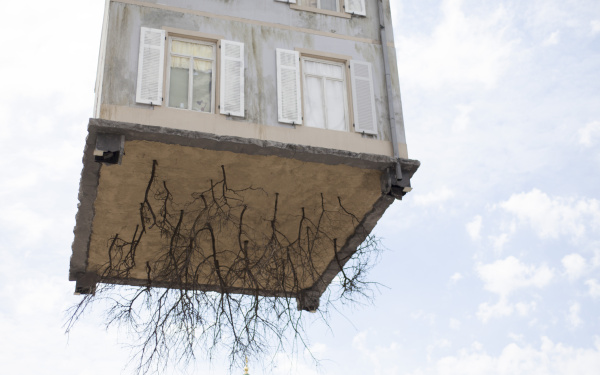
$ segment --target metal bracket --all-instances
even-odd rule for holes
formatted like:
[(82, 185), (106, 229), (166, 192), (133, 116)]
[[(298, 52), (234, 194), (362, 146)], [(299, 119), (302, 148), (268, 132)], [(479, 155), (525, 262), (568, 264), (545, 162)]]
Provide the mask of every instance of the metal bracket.
[(307, 311), (312, 313), (316, 313), (320, 303), (320, 293), (316, 291), (310, 290), (303, 290), (298, 294), (296, 298), (297, 302), (297, 307), (298, 311)]
[(412, 190), (410, 182), (410, 178), (408, 176), (404, 178), (403, 177), (401, 169), (401, 163), (397, 161), (396, 166), (387, 168), (382, 175), (381, 180), (381, 185), (382, 193), (391, 195), (395, 198), (401, 200), (404, 195)]
[(112, 164), (121, 164), (122, 158), (124, 151), (125, 136), (123, 135), (115, 134), (99, 133), (96, 139), (96, 146), (93, 153), (95, 161), (109, 165)]
[(98, 276), (94, 273), (86, 273), (77, 276), (76, 285), (74, 295), (84, 295), (95, 294), (97, 288)]

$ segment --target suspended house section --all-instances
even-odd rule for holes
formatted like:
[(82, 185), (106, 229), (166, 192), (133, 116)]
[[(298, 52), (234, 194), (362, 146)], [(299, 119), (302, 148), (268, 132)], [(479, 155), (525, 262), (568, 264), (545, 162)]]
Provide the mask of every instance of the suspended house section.
[(336, 279), (352, 256), (361, 254), (361, 246), (389, 205), (411, 189), (410, 180), (420, 163), (409, 159), (403, 121), (388, 1), (213, 1), (195, 2), (139, 0), (113, 0), (106, 3), (99, 62), (94, 118), (90, 120), (84, 156), (70, 275), (79, 294), (94, 293), (98, 283), (259, 296), (296, 298), (299, 309), (312, 311), (319, 307), (319, 298)]
[(419, 166), (417, 161), (343, 151), (233, 137), (222, 137), (210, 134), (96, 119), (91, 119), (84, 156), (79, 198), (80, 202), (70, 269), (70, 280), (77, 281), (76, 293), (93, 293), (97, 283), (106, 283), (277, 296), (296, 297), (299, 309), (316, 310), (320, 296), (374, 227), (388, 206), (405, 193), (392, 184), (396, 162), (400, 163), (405, 178), (409, 179)]

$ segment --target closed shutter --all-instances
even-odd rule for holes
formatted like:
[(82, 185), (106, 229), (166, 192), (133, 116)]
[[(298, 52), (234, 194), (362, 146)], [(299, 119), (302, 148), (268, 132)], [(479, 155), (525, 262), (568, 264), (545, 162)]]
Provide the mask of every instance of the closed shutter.
[(136, 95), (136, 102), (145, 104), (162, 105), (163, 80), (164, 60), (165, 30), (142, 27), (141, 31)]
[(351, 78), (353, 102), (353, 108), (355, 128), (355, 132), (362, 132), (370, 134), (377, 134), (377, 128), (375, 102), (372, 75), (372, 65), (367, 62), (357, 61), (351, 60)]
[(295, 4), (298, 2), (295, 0), (275, 0), (280, 2), (291, 3)]
[(277, 73), (277, 89), (278, 111), (278, 121), (283, 123), (302, 124), (301, 107), (300, 75), (299, 52), (290, 50), (276, 49)]
[(220, 113), (233, 116), (245, 117), (244, 94), (244, 43), (221, 40), (221, 53), (220, 57), (221, 61), (220, 72)]
[(345, 0), (345, 12), (352, 14), (364, 16), (366, 16), (366, 11), (365, 0)]

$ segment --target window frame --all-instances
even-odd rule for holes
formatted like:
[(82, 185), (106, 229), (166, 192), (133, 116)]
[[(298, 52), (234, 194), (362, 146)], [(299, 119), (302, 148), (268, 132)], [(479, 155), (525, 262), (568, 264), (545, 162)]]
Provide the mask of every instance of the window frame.
[[(306, 5), (299, 5), (302, 6), (312, 8), (316, 8), (316, 9), (334, 12), (342, 12), (343, 6), (342, 2), (344, 1), (342, 0), (334, 0), (336, 4), (336, 10), (324, 9), (320, 6), (323, 0), (315, 0), (317, 3), (317, 7), (313, 7)], [(310, 1), (308, 0), (298, 0), (299, 2), (306, 1)]]
[[(345, 12), (345, 0), (337, 0), (338, 7), (337, 5), (338, 10), (335, 11), (302, 5), (298, 3), (289, 3), (290, 8), (296, 10), (305, 11), (343, 18), (349, 19), (353, 18), (351, 14)], [(280, 0), (278, 1), (284, 1)]]
[[(165, 96), (166, 108), (185, 110), (187, 110), (198, 113), (215, 114), (217, 106), (216, 99), (216, 92), (218, 84), (217, 80), (219, 79), (217, 72), (219, 54), (217, 51), (219, 45), (218, 41), (199, 39), (195, 39), (179, 35), (167, 34), (166, 53), (167, 53), (166, 76), (166, 82), (165, 86), (166, 94)], [(175, 53), (173, 53), (171, 49), (173, 40), (204, 45), (213, 46), (211, 88), (211, 108), (209, 112), (200, 111), (192, 109), (193, 94), (193, 63), (194, 59), (202, 61), (211, 61), (209, 59)], [(190, 65), (188, 85), (188, 108), (173, 107), (169, 105), (170, 101), (171, 58), (173, 55), (190, 59)]]
[[(312, 128), (337, 131), (354, 132), (354, 128), (350, 126), (353, 120), (351, 117), (351, 110), (349, 98), (349, 78), (346, 60), (333, 59), (322, 56), (317, 56), (300, 52), (300, 65), (301, 87), (301, 101), (302, 109), (303, 125)], [(343, 107), (345, 115), (344, 130), (333, 129), (327, 128), (327, 117), (324, 118), (325, 124), (324, 128), (308, 125), (308, 118), (306, 115), (306, 77), (308, 76), (322, 78), (321, 86), (323, 94), (323, 113), (326, 114), (327, 104), (325, 100), (325, 94), (324, 87), (326, 79), (334, 80), (342, 83), (342, 86), (344, 90), (343, 101)], [(337, 78), (309, 74), (304, 72), (304, 61), (310, 61), (327, 64), (341, 66), (343, 78), (341, 80)]]

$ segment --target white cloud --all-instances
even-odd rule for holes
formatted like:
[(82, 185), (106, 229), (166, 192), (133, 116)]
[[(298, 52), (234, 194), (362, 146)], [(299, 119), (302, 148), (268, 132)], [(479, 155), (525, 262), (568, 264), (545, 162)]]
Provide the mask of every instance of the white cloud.
[[(62, 8), (64, 13), (57, 13), (57, 9), (47, 2), (37, 1), (33, 7), (30, 3), (16, 2), (11, 4), (11, 10), (3, 13), (7, 15), (0, 20), (5, 29), (13, 32), (0, 34), (0, 44), (12, 51), (19, 51), (18, 58), (2, 59), (2, 71), (11, 73), (3, 76), (3, 89), (0, 93), (0, 101), (5, 102), (14, 98), (25, 98), (31, 106), (39, 100), (57, 99), (56, 111), (79, 111), (90, 106), (93, 100), (94, 78), (96, 69), (101, 28), (103, 1), (94, 1), (87, 4), (74, 0), (65, 0)], [(68, 22), (55, 22), (57, 18), (65, 15), (65, 10), (73, 11), (78, 17), (70, 17)], [(13, 14), (27, 14), (28, 22), (22, 22), (20, 17), (9, 16)], [(43, 65), (39, 64), (40, 56), (60, 56), (60, 58), (46, 58)], [(64, 40), (64, 43), (55, 43), (56, 40)], [(20, 37), (14, 38), (14, 33)], [(51, 71), (54, 74), (44, 74)]]
[(515, 342), (522, 343), (524, 340), (524, 335), (522, 334), (518, 334), (511, 332), (507, 335), (513, 342)]
[(370, 369), (369, 373), (374, 374), (392, 374), (397, 373), (397, 365), (390, 361), (391, 358), (397, 358), (401, 355), (400, 351), (401, 347), (397, 342), (391, 342), (388, 346), (380, 345), (374, 345), (368, 342), (368, 332), (361, 332), (353, 338), (352, 343), (353, 348), (359, 351), (362, 356), (370, 363)]
[(567, 317), (567, 321), (571, 327), (576, 328), (577, 328), (583, 324), (583, 322), (580, 316), (581, 308), (580, 304), (578, 303), (572, 303), (569, 308), (569, 313)]
[(517, 290), (527, 288), (544, 288), (550, 283), (554, 276), (554, 271), (544, 264), (539, 266), (528, 265), (524, 264), (512, 255), (505, 259), (496, 261), (490, 264), (479, 264), (476, 268), (479, 277), (484, 283), (484, 289), (496, 294), (499, 296), (498, 302), (494, 304), (485, 302), (480, 304), (478, 308), (477, 314), (478, 319), (485, 323), (494, 318), (500, 318), (510, 316), (516, 311), (521, 316), (528, 316), (530, 312), (535, 310), (537, 305), (534, 301), (527, 303), (521, 302), (514, 304), (509, 301), (509, 296)]
[(522, 2), (528, 9), (527, 22), (531, 28), (530, 32), (534, 34), (542, 33), (542, 35), (550, 33), (558, 28), (564, 28), (566, 32), (576, 32), (580, 34), (589, 34), (590, 18), (598, 13), (598, 7), (596, 2), (592, 1), (567, 1), (545, 0), (536, 0), (534, 1)]
[(549, 46), (558, 44), (560, 40), (560, 33), (558, 30), (553, 32), (541, 43), (545, 46)]
[[(71, 95), (75, 98), (82, 92), (90, 92), (94, 90), (93, 83), (98, 54), (98, 44), (100, 37), (103, 2), (95, 2), (85, 5), (78, 1), (72, 0), (66, 0), (64, 5), (79, 16), (66, 22), (52, 22), (65, 12), (56, 11), (48, 2), (37, 1), (34, 6), (18, 2), (11, 5), (10, 14), (19, 14), (27, 12), (31, 24), (26, 25), (14, 17), (2, 17), (2, 23), (8, 29), (12, 29), (19, 33), (19, 38), (5, 37), (0, 36), (3, 45), (12, 50), (19, 51), (19, 59), (6, 59), (2, 61), (6, 68), (10, 68), (12, 74), (5, 77), (4, 84), (10, 87), (9, 93), (16, 93), (30, 95), (38, 95), (54, 91), (73, 91)], [(37, 68), (36, 72), (41, 72), (42, 67), (35, 65), (39, 56), (54, 56), (58, 54), (62, 55), (62, 59), (48, 59), (43, 69), (61, 74), (31, 74), (30, 68)], [(56, 38), (69, 34), (69, 43), (61, 44), (48, 43)], [(77, 64), (65, 64), (64, 61), (77, 61)], [(65, 82), (77, 85), (75, 90)], [(71, 33), (77, 27), (78, 33)], [(72, 90), (65, 90), (64, 87), (71, 87)], [(32, 92), (31, 87), (37, 88)], [(24, 48), (24, 43), (29, 48)]]
[(438, 204), (438, 205), (454, 197), (455, 193), (451, 190), (444, 186), (436, 190), (426, 194), (416, 194), (413, 200), (416, 205), (423, 206), (429, 206)]
[(537, 309), (537, 302), (533, 301), (529, 303), (520, 302), (515, 304), (515, 308), (517, 312), (520, 316), (525, 317), (529, 315), (529, 314)]
[(499, 204), (501, 208), (517, 217), (520, 223), (531, 226), (538, 236), (542, 238), (557, 238), (562, 235), (568, 235), (576, 238), (584, 235), (590, 226), (594, 228), (600, 227), (600, 202), (596, 199), (551, 197), (537, 189), (525, 193), (514, 194), (506, 201)]
[(403, 74), (403, 82), (432, 89), (436, 89), (444, 85), (460, 86), (475, 84), (490, 88), (495, 86), (500, 77), (510, 64), (514, 42), (505, 37), (509, 19), (504, 9), (500, 6), (487, 16), (464, 13), (462, 0), (444, 0), (442, 4), (443, 19), (435, 28), (430, 35), (410, 36), (400, 34), (396, 36), (401, 54), (404, 58), (399, 61), (400, 70)]
[(14, 233), (20, 238), (21, 245), (25, 246), (30, 245), (39, 241), (46, 235), (50, 233), (50, 228), (57, 223), (56, 221), (40, 212), (39, 208), (31, 207), (19, 202), (4, 206), (4, 210), (0, 210), (0, 224)]
[(476, 314), (477, 318), (484, 323), (486, 323), (493, 318), (499, 318), (511, 316), (515, 312), (522, 317), (527, 317), (531, 313), (537, 309), (537, 304), (534, 300), (528, 303), (522, 302), (514, 304), (510, 303), (507, 298), (501, 297), (496, 304), (483, 303), (478, 306), (478, 310)]
[(600, 283), (595, 279), (590, 279), (585, 282), (585, 283), (588, 287), (590, 296), (594, 298), (600, 298)]
[(596, 268), (600, 267), (600, 250), (596, 250), (594, 253), (594, 257), (592, 258), (591, 265), (592, 268)]
[(489, 236), (489, 238), (492, 244), (493, 249), (494, 247), (494, 252), (498, 254), (502, 253), (504, 246), (509, 240), (509, 238), (510, 238), (508, 233), (502, 233), (496, 236)]
[(507, 297), (513, 292), (518, 289), (531, 287), (542, 288), (548, 285), (553, 278), (555, 272), (545, 265), (537, 266), (524, 264), (512, 255), (503, 260), (498, 260), (490, 264), (479, 264), (476, 268), (479, 277), (484, 283), (484, 288), (489, 291), (497, 294), (501, 297)]
[(596, 34), (600, 33), (600, 20), (594, 20), (590, 22), (590, 26), (592, 31), (592, 35), (596, 35)]
[(462, 279), (464, 278), (462, 274), (458, 272), (457, 272), (453, 274), (450, 279), (452, 283), (456, 283)]
[(593, 146), (600, 138), (600, 121), (594, 121), (590, 122), (583, 127), (578, 130), (579, 139), (579, 143), (587, 147)]
[(494, 251), (495, 255), (499, 255), (503, 252), (505, 245), (510, 241), (511, 237), (517, 230), (517, 225), (515, 219), (503, 222), (499, 226), (499, 234), (492, 235), (488, 235), (487, 238)]
[(318, 357), (326, 355), (329, 349), (326, 344), (322, 343), (314, 343), (310, 345), (309, 350), (306, 351), (309, 352)]
[(455, 106), (459, 112), (458, 116), (454, 120), (452, 127), (453, 131), (458, 132), (462, 132), (466, 130), (470, 122), (470, 114), (473, 109), (473, 106), (461, 105)]
[[(0, 319), (0, 337), (9, 338), (0, 341), (0, 353), (2, 353), (2, 367), (3, 373), (28, 375), (44, 373), (61, 374), (95, 375), (100, 374), (124, 374), (123, 366), (132, 358), (128, 358), (129, 351), (116, 344), (116, 334), (99, 328), (99, 324), (95, 322), (81, 321), (74, 331), (67, 337), (62, 329), (60, 320), (61, 312), (57, 310), (48, 315), (43, 312), (34, 316), (28, 315), (23, 317), (13, 314), (10, 319)], [(35, 357), (40, 359), (35, 361), (25, 359)], [(90, 354), (91, 353), (102, 353), (102, 356)]]
[(565, 269), (566, 274), (570, 280), (575, 280), (579, 278), (583, 275), (586, 270), (587, 266), (585, 258), (578, 254), (574, 253), (563, 257), (561, 261)]
[(431, 326), (435, 325), (436, 315), (432, 313), (427, 313), (421, 310), (419, 310), (419, 311), (411, 313), (411, 318), (415, 319), (416, 320), (422, 320), (426, 322)]
[[(313, 368), (302, 361), (297, 361), (288, 353), (278, 353), (273, 357), (274, 364), (274, 368), (269, 372), (273, 375), (307, 374), (308, 375), (317, 375), (320, 373)], [(257, 368), (249, 366), (250, 373), (258, 373)], [(214, 373), (212, 370), (210, 373)]]
[(466, 228), (467, 232), (472, 240), (475, 241), (479, 240), (481, 237), (480, 233), (482, 228), (482, 216), (478, 215), (474, 217), (472, 221), (466, 224)]
[(600, 366), (600, 339), (596, 338), (595, 346), (588, 348), (581, 348), (573, 347), (560, 343), (553, 343), (548, 337), (542, 337), (539, 348), (515, 343), (511, 343), (504, 347), (499, 356), (493, 356), (487, 353), (479, 343), (458, 351), (456, 355), (443, 357), (437, 361), (433, 367), (415, 370), (410, 375), (504, 375), (564, 375), (568, 374), (589, 375), (596, 375)]
[(9, 112), (8, 108), (4, 108), (7, 106), (0, 104), (0, 124), (4, 124), (0, 127), (0, 140), (9, 139), (11, 135), (12, 131), (12, 127), (10, 126), (9, 125), (9, 118), (8, 114)]
[(443, 349), (450, 348), (452, 345), (451, 341), (450, 341), (446, 339), (436, 339), (432, 344), (428, 345), (426, 349), (427, 355), (427, 361), (431, 361), (434, 350), (439, 349)]
[(483, 322), (483, 323), (487, 323), (491, 318), (497, 318), (506, 317), (512, 315), (514, 311), (514, 306), (508, 302), (506, 298), (502, 297), (496, 304), (492, 305), (486, 302), (479, 305), (478, 310), (476, 314), (477, 318)]
[(461, 321), (457, 319), (453, 318), (451, 318), (449, 322), (449, 328), (455, 331), (461, 330), (460, 329), (461, 325)]

